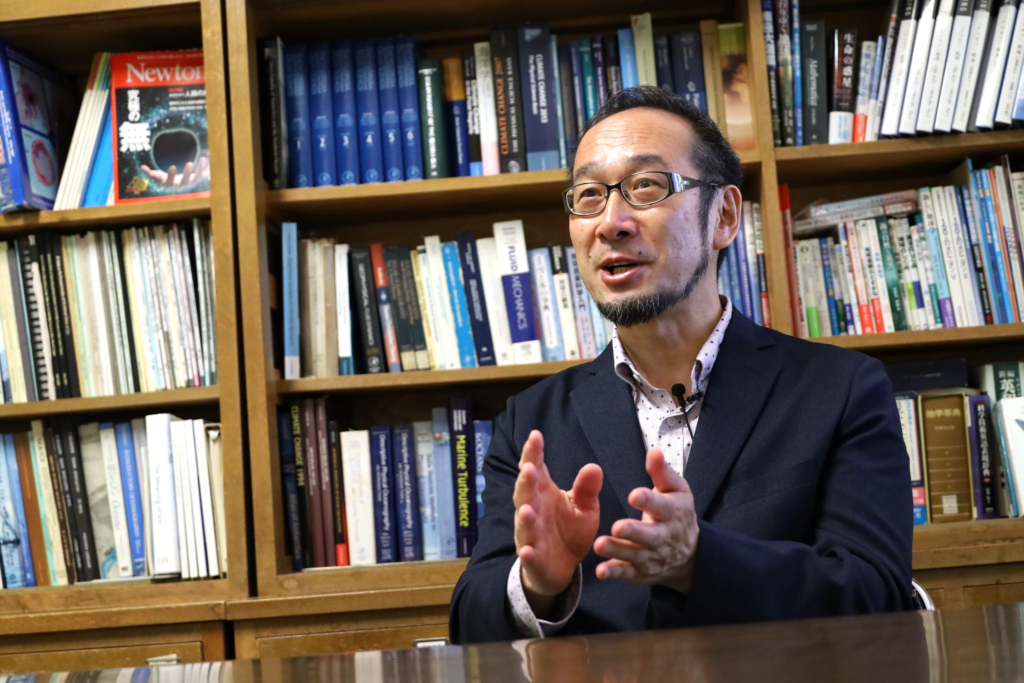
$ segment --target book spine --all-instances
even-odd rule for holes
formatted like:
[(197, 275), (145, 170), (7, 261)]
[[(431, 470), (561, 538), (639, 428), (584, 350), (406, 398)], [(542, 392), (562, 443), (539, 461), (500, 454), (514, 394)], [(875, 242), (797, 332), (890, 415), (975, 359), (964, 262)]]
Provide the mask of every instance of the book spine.
[(77, 436), (73, 427), (66, 427), (56, 440), (64, 446), (64, 457), (71, 489), (73, 509), (76, 518), (75, 522), (82, 558), (82, 566), (78, 576), (83, 581), (90, 581), (100, 578), (89, 506), (83, 475), (81, 454), (79, 450)]
[(967, 234), (966, 216), (957, 187), (947, 186), (941, 189), (945, 192), (946, 204), (951, 215), (955, 260), (955, 264), (959, 272), (959, 276), (968, 316), (969, 324), (973, 326), (984, 324), (983, 308), (980, 301), (980, 294), (974, 268), (969, 236)]
[(473, 45), (475, 61), (480, 113), (480, 140), (483, 175), (494, 175), (501, 172), (501, 158), (499, 148), (499, 135), (496, 90), (497, 85), (494, 75), (494, 64), (491, 54), (491, 46), (489, 42), (478, 42)]
[(401, 260), (403, 249), (395, 247), (384, 247), (383, 256), (390, 296), (400, 358), (403, 371), (418, 370), (417, 360), (414, 349), (412, 323), (410, 304), (415, 297), (408, 292), (401, 271)]
[(938, 232), (938, 237), (941, 248), (946, 279), (954, 309), (957, 327), (966, 327), (972, 324), (965, 288), (961, 277), (961, 273), (957, 263), (958, 257), (954, 235), (952, 215), (947, 204), (944, 189), (938, 186), (931, 188), (930, 194)]
[(485, 459), (493, 433), (493, 424), (491, 420), (474, 420), (472, 424), (474, 440), (475, 474), (476, 511), (478, 520), (483, 517), (484, 511), (482, 495), (485, 487), (485, 477), (483, 472)]
[(799, 0), (791, 0), (791, 7), (790, 26), (792, 33), (791, 47), (792, 55), (793, 81), (794, 129), (795, 143), (798, 147), (804, 145), (803, 94), (803, 70), (801, 34), (801, 24), (799, 8)]
[(449, 418), (451, 453), (450, 453), (453, 482), (453, 502), (455, 513), (456, 552), (458, 557), (470, 557), (477, 540), (477, 526), (476, 499), (474, 490), (476, 481), (474, 443), (472, 428), (473, 423), (469, 398), (451, 398)]
[(288, 148), (288, 186), (298, 188), (311, 186), (313, 181), (313, 169), (311, 147), (312, 136), (310, 126), (307, 76), (308, 70), (308, 54), (306, 46), (302, 45), (287, 46), (284, 51), (286, 94), (285, 100), (287, 120)]
[(935, 127), (944, 72), (947, 67), (955, 69), (948, 62), (954, 58), (953, 52), (957, 48), (951, 42), (954, 19), (954, 10), (958, 0), (941, 0), (935, 21), (927, 65), (924, 76), (924, 83), (916, 127), (918, 131), (931, 133)]
[(347, 244), (334, 246), (336, 298), (337, 306), (338, 366), (338, 375), (351, 375), (355, 373), (355, 365), (353, 351), (352, 318), (351, 278), (349, 253), (350, 249)]
[(626, 28), (617, 30), (617, 39), (620, 57), (622, 84), (623, 89), (639, 85), (637, 58), (634, 41), (634, 34), (632, 28)]
[(378, 91), (378, 77), (376, 59), (376, 47), (373, 40), (354, 41), (354, 57), (356, 77), (356, 101), (357, 129), (359, 137), (360, 178), (362, 183), (370, 183), (381, 182), (384, 178), (384, 163), (381, 137), (380, 106)]
[(370, 246), (370, 254), (374, 283), (376, 289), (384, 347), (389, 372), (402, 372), (402, 365), (388, 279), (382, 244), (378, 243)]
[(436, 321), (432, 320), (430, 286), (428, 270), (426, 263), (426, 248), (421, 245), (414, 250), (410, 250), (409, 261), (413, 280), (422, 323), (424, 344), (426, 348), (425, 356), (417, 354), (417, 365), (425, 360), (425, 368), (430, 369), (438, 369), (445, 363), (441, 357), (442, 350), (436, 347)]
[(878, 74), (877, 88), (873, 86), (875, 101), (869, 115), (869, 127), (866, 141), (876, 141), (880, 133), (887, 97), (899, 27), (900, 17), (901, 0), (890, 0), (885, 20), (880, 35), (876, 55)]
[(114, 423), (99, 423), (99, 436), (102, 454), (102, 462), (105, 478), (111, 523), (115, 545), (117, 569), (119, 577), (130, 577), (134, 575), (134, 565), (133, 548), (127, 515), (120, 462), (120, 456)]
[(549, 247), (552, 276), (552, 291), (557, 313), (557, 317), (560, 328), (562, 345), (564, 350), (564, 359), (573, 361), (581, 359), (577, 334), (572, 295), (572, 283), (566, 266), (565, 251), (562, 245), (553, 244)]
[(899, 278), (892, 243), (892, 238), (888, 222), (884, 217), (879, 217), (876, 222), (877, 231), (884, 272), (884, 277), (893, 318), (893, 324), (895, 331), (905, 331), (910, 329), (906, 312), (903, 305), (903, 298), (900, 293)]
[(497, 116), (498, 140), (502, 172), (517, 172), (526, 170), (525, 137), (523, 118), (524, 113), (519, 78), (519, 66), (516, 29), (493, 29), (490, 33), (490, 41)]
[(336, 537), (336, 531), (334, 524), (333, 495), (331, 473), (331, 462), (330, 439), (328, 428), (326, 398), (320, 397), (315, 400), (316, 448), (320, 493), (320, 507), (318, 511), (321, 517), (323, 533), (324, 566), (337, 566)]
[(489, 320), (491, 314), (486, 302), (475, 238), (471, 232), (464, 232), (456, 235), (457, 248), (467, 303), (472, 338), (475, 348), (476, 360), (479, 366), (495, 365), (496, 361)]
[[(774, 145), (778, 148), (782, 146), (780, 104), (778, 74), (777, 51), (775, 36), (775, 29), (774, 12), (772, 0), (761, 0), (762, 21), (766, 58), (770, 105), (772, 114), (772, 125)], [(674, 64), (676, 81), (676, 95), (684, 96), (684, 91), (679, 88), (679, 65), (678, 61)]]
[(284, 376), (286, 380), (301, 378), (299, 306), (299, 277), (297, 224), (293, 222), (282, 222), (281, 227), (282, 276), (284, 333)]
[(438, 369), (456, 369), (461, 367), (458, 340), (456, 334), (447, 276), (444, 264), (443, 251), (439, 236), (426, 237), (423, 246), (426, 266), (424, 269), (426, 289), (430, 304), (430, 311), (436, 337), (436, 349), (441, 352), (439, 358), (444, 362)]
[(767, 274), (765, 259), (763, 233), (761, 213), (761, 206), (759, 202), (753, 202), (752, 210), (753, 214), (755, 249), (758, 276), (757, 291), (759, 296), (761, 308), (761, 322), (764, 327), (771, 329), (770, 303), (768, 291)]
[(115, 425), (116, 446), (119, 457), (124, 501), (130, 541), (132, 576), (145, 576), (146, 570), (144, 521), (141, 497), (140, 474), (137, 469), (131, 426), (130, 422), (123, 422)]
[(386, 426), (379, 426), (370, 428), (370, 446), (373, 482), (374, 519), (377, 560), (378, 564), (398, 561), (396, 545), (395, 514), (393, 461), (391, 437), (391, 428)]
[(425, 166), (424, 178), (441, 178), (450, 176), (450, 160), (442, 104), (442, 80), (441, 61), (431, 58), (422, 58), (417, 61), (417, 78), (420, 112), (422, 146)]
[(836, 29), (833, 34), (833, 51), (832, 98), (829, 115), (829, 144), (840, 144), (853, 142), (853, 132), (856, 84), (856, 55), (857, 33), (856, 29)]
[(994, 30), (990, 38), (986, 64), (982, 71), (985, 77), (981, 84), (981, 89), (971, 113), (971, 123), (979, 129), (990, 129), (994, 127), (996, 110), (1010, 49), (1018, 2), (1014, 0), (1001, 2), (995, 21)]
[(964, 223), (967, 229), (967, 236), (970, 246), (974, 275), (977, 285), (978, 296), (981, 306), (981, 319), (984, 324), (995, 324), (995, 303), (988, 273), (990, 269), (979, 222), (970, 186), (956, 187), (963, 212)]
[(342, 455), (346, 526), (348, 533), (349, 557), (352, 566), (374, 565), (377, 561), (375, 532), (373, 468), (371, 464), (369, 431), (341, 431), (341, 449)]
[(418, 291), (419, 284), (416, 279), (411, 251), (407, 248), (401, 248), (398, 253), (399, 275), (403, 284), (403, 293), (408, 311), (413, 351), (415, 360), (415, 367), (420, 370), (427, 370), (431, 369), (430, 353), (427, 345), (427, 333)]
[[(27, 470), (20, 470), (13, 435), (6, 433), (3, 437), (6, 454), (6, 472), (10, 490), (10, 498), (14, 511), (14, 517), (10, 520), (16, 524), (18, 544), (17, 550), (23, 569), (24, 587), (34, 587), (38, 585), (32, 554), (32, 543), (30, 538), (22, 479), (31, 476), (31, 472)], [(36, 553), (43, 553), (43, 548), (36, 548)], [(34, 512), (38, 515), (38, 506)]]
[(522, 113), (527, 170), (548, 170), (561, 168), (561, 161), (559, 151), (559, 129), (555, 107), (556, 93), (554, 86), (557, 62), (551, 62), (550, 36), (547, 25), (521, 25), (517, 30)]
[(300, 403), (301, 423), (301, 447), (304, 455), (306, 478), (306, 518), (309, 523), (312, 561), (312, 566), (319, 567), (327, 566), (327, 560), (324, 553), (326, 545), (322, 513), (322, 494), (320, 464), (318, 449), (316, 406), (315, 399), (302, 399)]
[(548, 248), (537, 248), (529, 250), (531, 282), (535, 292), (536, 319), (540, 326), (540, 340), (542, 344), (542, 356), (545, 361), (561, 361), (566, 359), (562, 338), (553, 280), (551, 259)]
[(460, 367), (469, 368), (477, 366), (475, 346), (472, 334), (472, 326), (470, 321), (462, 270), (459, 261), (458, 246), (456, 242), (446, 242), (441, 245), (444, 273), (447, 280), (447, 286), (457, 344)]
[[(602, 35), (602, 42), (607, 80), (608, 94), (609, 96), (622, 90), (622, 76), (621, 61), (619, 52), (618, 39), (615, 33)], [(568, 62), (570, 58), (567, 53), (566, 60)]]
[(651, 16), (649, 12), (638, 15), (631, 15), (631, 22), (634, 47), (636, 55), (638, 85), (657, 86), (657, 77), (655, 51), (654, 49)]
[(774, 0), (775, 38), (777, 53), (777, 73), (779, 82), (780, 98), (781, 128), (782, 141), (784, 146), (792, 146), (796, 144), (796, 134), (794, 100), (794, 79), (792, 41), (792, 28), (790, 0)]
[(996, 305), (997, 323), (1012, 322), (1013, 318), (1010, 299), (1008, 275), (1002, 255), (1001, 241), (999, 237), (999, 231), (992, 205), (988, 174), (984, 169), (973, 173), (975, 191), (978, 200), (980, 223), (985, 242)]
[(414, 38), (406, 36), (395, 37), (396, 62), (399, 102), (401, 109), (401, 126), (406, 180), (418, 180), (423, 178), (423, 155), (419, 98), (416, 71), (416, 47)]
[(392, 444), (394, 455), (394, 483), (396, 504), (395, 508), (398, 551), (398, 562), (418, 561), (423, 559), (423, 551), (420, 528), (418, 485), (416, 474), (416, 445), (412, 424), (403, 424), (392, 427)]
[(290, 435), (295, 462), (298, 517), (298, 526), (301, 535), (299, 539), (302, 553), (302, 562), (305, 568), (315, 566), (313, 559), (313, 546), (312, 523), (309, 516), (309, 508), (307, 500), (311, 494), (309, 490), (307, 454), (303, 439), (303, 422), (302, 407), (298, 402), (289, 406), (290, 428)]
[(565, 259), (566, 267), (572, 287), (572, 296), (576, 327), (581, 357), (585, 359), (591, 359), (596, 358), (598, 354), (596, 340), (594, 334), (594, 324), (591, 316), (589, 302), (590, 295), (583, 282), (578, 270), (575, 252), (572, 248), (566, 248)]
[(443, 79), (445, 126), (447, 130), (448, 152), (454, 174), (460, 177), (470, 176), (469, 139), (465, 86), (461, 60), (457, 58), (449, 58), (442, 61)]
[(754, 308), (751, 285), (752, 280), (749, 268), (746, 222), (747, 217), (744, 211), (741, 215), (741, 224), (737, 232), (737, 236), (732, 251), (737, 252), (737, 256), (740, 291), (740, 298), (742, 310), (751, 320), (757, 320), (753, 312)]
[(840, 314), (841, 295), (837, 296), (837, 291), (831, 259), (831, 250), (829, 242), (826, 238), (819, 238), (818, 243), (826, 296), (828, 314), (832, 336), (839, 336), (840, 332), (845, 330), (845, 321)]
[(975, 512), (975, 519), (992, 519), (998, 517), (996, 481), (994, 475), (993, 448), (994, 444), (991, 437), (991, 423), (990, 414), (991, 398), (987, 396), (970, 396), (969, 400), (970, 410), (968, 417), (970, 421), (970, 441), (972, 465), (972, 478), (974, 486)]
[(335, 147), (331, 68), (331, 51), (329, 43), (318, 43), (308, 46), (308, 68), (309, 116), (311, 132), (313, 180), (314, 186), (329, 186), (337, 184), (337, 163)]
[(532, 289), (522, 220), (515, 220), (494, 223), (494, 231), (510, 329), (514, 355), (518, 364), (541, 362), (542, 358), (541, 347), (533, 314), (534, 309)]
[(58, 440), (53, 429), (39, 427), (43, 432), (43, 437), (51, 480), (51, 485), (56, 504), (64, 563), (69, 586), (78, 581), (78, 572), (83, 571), (81, 565), (82, 560), (75, 521), (70, 485), (70, 481), (67, 477), (66, 464), (62, 456), (63, 448), (58, 446)]
[(920, 0), (901, 0), (898, 32), (893, 55), (892, 67), (886, 95), (880, 134), (889, 137), (897, 135), (899, 131), (900, 116), (908, 83), (912, 54), (917, 26), (917, 7)]
[(299, 497), (296, 462), (296, 452), (292, 435), (292, 417), (289, 409), (279, 408), (277, 412), (278, 424), (278, 438), (285, 520), (285, 546), (292, 559), (292, 570), (300, 573), (305, 566), (305, 553), (304, 538), (302, 526), (304, 499)]
[(332, 44), (331, 49), (332, 77), (332, 102), (334, 118), (334, 140), (337, 170), (337, 184), (342, 185), (358, 184), (360, 177), (359, 150), (356, 111), (356, 95), (353, 47), (351, 41), (340, 41)]
[(365, 248), (353, 248), (351, 252), (351, 264), (352, 288), (354, 299), (353, 307), (357, 314), (356, 325), (364, 356), (365, 372), (377, 373), (386, 371), (383, 341), (380, 337), (380, 327), (378, 311), (374, 295), (374, 278), (370, 250)]
[[(591, 36), (591, 51), (595, 74), (595, 82), (599, 107), (604, 105), (608, 97), (608, 89), (607, 66), (603, 38), (599, 35)], [(558, 83), (558, 64), (556, 58), (552, 69), (554, 81), (554, 89), (551, 96), (559, 92)], [(668, 63), (668, 91), (672, 92), (671, 64)], [(668, 54), (667, 35), (665, 48), (666, 58)], [(554, 51), (552, 57), (557, 57)], [(555, 97), (556, 103), (559, 98)]]
[(871, 76), (875, 60), (875, 51), (877, 43), (870, 41), (862, 41), (861, 46), (861, 52), (860, 65), (857, 80), (857, 92), (854, 121), (853, 142), (862, 142), (866, 141), (868, 119), (868, 109), (870, 96)]
[(979, 81), (984, 75), (983, 67), (987, 61), (986, 57), (990, 33), (994, 25), (991, 21), (991, 0), (978, 0), (972, 16), (962, 72), (955, 98), (955, 105), (950, 130), (965, 132), (970, 124), (969, 117), (976, 94)]
[(462, 52), (462, 67), (466, 93), (466, 104), (468, 139), (468, 148), (470, 176), (483, 176), (483, 164), (481, 152), (480, 127), (479, 92), (476, 74), (475, 58), (473, 48), (465, 48)]
[(912, 136), (916, 131), (917, 123), (921, 105), (932, 38), (936, 22), (936, 12), (940, 0), (921, 0), (907, 83), (899, 122), (898, 133)]
[(479, 269), (485, 304), (487, 309), (489, 326), (496, 364), (500, 366), (514, 364), (510, 327), (506, 312), (506, 303), (500, 276), (496, 244), (493, 237), (476, 239)]
[(329, 421), (328, 426), (328, 432), (330, 456), (330, 496), (332, 505), (333, 549), (332, 555), (336, 566), (342, 567), (350, 565), (346, 526), (343, 481), (343, 469), (341, 453), (341, 440), (338, 425), (335, 421)]
[(402, 112), (399, 95), (396, 66), (396, 47), (393, 38), (376, 40), (376, 49), (379, 105), (384, 178), (389, 182), (401, 181), (405, 179), (405, 163), (403, 157), (403, 123), (401, 118)]
[(457, 557), (456, 522), (454, 475), (452, 467), (451, 446), (448, 409), (442, 407), (432, 408), (433, 438), (433, 463), (432, 472), (434, 479), (434, 487), (436, 491), (438, 529), (440, 538), (440, 559), (453, 559)]
[(593, 66), (592, 49), (589, 39), (583, 38), (578, 41), (579, 48), (581, 80), (583, 89), (586, 119), (593, 117), (599, 106), (597, 97), (596, 78)]
[(1004, 73), (995, 111), (995, 124), (1008, 126), (1013, 122), (1021, 71), (1024, 64), (1024, 20), (1020, 16), (1019, 1), (1007, 4), (1015, 5), (1016, 15), (1008, 49)]
[(578, 41), (573, 41), (568, 47), (568, 53), (571, 78), (573, 107), (575, 112), (575, 123), (577, 135), (584, 130), (587, 120), (587, 113), (580, 53), (580, 46)]
[[(707, 95), (705, 83), (700, 31), (683, 31), (672, 35), (670, 47), (673, 61), (672, 65), (675, 94), (697, 105), (702, 113), (707, 113)], [(777, 66), (773, 66), (770, 83), (776, 83), (776, 103), (773, 112), (773, 133), (777, 127), (778, 105), (777, 85), (778, 79)], [(771, 49), (773, 65), (775, 63), (775, 50), (774, 45)], [(770, 4), (771, 0), (762, 0), (763, 4)], [(776, 146), (781, 146), (781, 133), (778, 141)], [(774, 24), (772, 30), (774, 36)]]
[[(22, 537), (21, 524), (16, 509), (15, 490), (20, 498), (20, 491), (18, 486), (13, 485), (8, 467), (5, 439), (0, 438), (0, 448), (3, 452), (0, 456), (0, 512), (4, 519), (4, 542), (0, 549), (0, 561), (2, 561), (4, 588), (19, 588), (30, 587), (28, 574), (32, 572), (31, 561), (27, 566), (24, 562), (21, 547), (23, 539), (27, 541), (27, 535)], [(21, 518), (25, 517), (22, 511)], [(34, 577), (31, 584), (34, 585)]]
[(0, 211), (5, 212), (25, 205), (27, 201), (24, 178), (22, 168), (27, 163), (18, 134), (21, 130), (16, 95), (11, 79), (5, 44), (0, 43), (0, 143), (6, 163), (5, 172), (0, 180)]
[(44, 545), (50, 577), (50, 586), (69, 586), (74, 580), (73, 562), (66, 550), (64, 531), (66, 524), (63, 520), (62, 502), (59, 487), (56, 492), (52, 486), (57, 482), (50, 468), (49, 460), (52, 456), (47, 452), (42, 424), (38, 419), (31, 422), (31, 431), (28, 435), (36, 490), (36, 497), (40, 504), (40, 513), (43, 523)]
[(673, 92), (674, 82), (669, 42), (671, 37), (666, 34), (657, 34), (653, 38), (656, 73), (657, 75), (656, 86), (668, 92)]

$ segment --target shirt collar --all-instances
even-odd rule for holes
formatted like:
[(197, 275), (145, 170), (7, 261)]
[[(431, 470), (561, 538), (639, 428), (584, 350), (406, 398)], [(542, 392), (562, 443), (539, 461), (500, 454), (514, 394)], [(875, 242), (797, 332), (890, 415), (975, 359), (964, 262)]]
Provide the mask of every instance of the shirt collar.
[[(720, 295), (723, 308), (723, 313), (715, 327), (699, 351), (690, 375), (690, 389), (691, 393), (699, 389), (703, 389), (713, 368), (723, 338), (733, 313), (733, 306), (728, 297)], [(613, 353), (613, 361), (616, 375), (634, 388), (638, 382), (653, 388), (665, 390), (664, 388), (654, 387), (638, 372), (626, 353), (618, 336), (617, 327), (613, 331), (611, 342)]]

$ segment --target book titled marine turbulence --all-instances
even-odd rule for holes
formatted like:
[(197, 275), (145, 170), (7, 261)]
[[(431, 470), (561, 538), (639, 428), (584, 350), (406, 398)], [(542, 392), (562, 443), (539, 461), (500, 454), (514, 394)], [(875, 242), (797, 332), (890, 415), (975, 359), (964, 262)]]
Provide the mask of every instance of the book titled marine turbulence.
[(202, 51), (197, 50), (116, 54), (111, 57), (111, 98), (115, 172), (114, 200), (118, 204), (157, 200), (173, 196), (178, 198), (208, 196), (210, 188), (205, 80)]

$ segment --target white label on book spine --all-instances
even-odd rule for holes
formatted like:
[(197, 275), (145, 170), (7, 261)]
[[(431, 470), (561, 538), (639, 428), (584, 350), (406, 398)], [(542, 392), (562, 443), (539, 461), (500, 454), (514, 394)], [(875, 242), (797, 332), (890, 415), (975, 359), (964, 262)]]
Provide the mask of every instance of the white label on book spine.
[(938, 100), (935, 121), (933, 129), (939, 132), (950, 132), (956, 107), (957, 94), (961, 84), (971, 29), (971, 17), (958, 15), (954, 18), (952, 26), (948, 52)]
[(496, 240), (492, 237), (477, 239), (477, 251), (480, 264), (480, 273), (497, 366), (511, 365), (515, 363), (508, 319), (506, 313), (506, 303), (498, 263)]
[(367, 430), (341, 432), (341, 448), (345, 501), (344, 500), (348, 529), (348, 542), (351, 566), (376, 564), (376, 552), (373, 488), (371, 472), (369, 434)]

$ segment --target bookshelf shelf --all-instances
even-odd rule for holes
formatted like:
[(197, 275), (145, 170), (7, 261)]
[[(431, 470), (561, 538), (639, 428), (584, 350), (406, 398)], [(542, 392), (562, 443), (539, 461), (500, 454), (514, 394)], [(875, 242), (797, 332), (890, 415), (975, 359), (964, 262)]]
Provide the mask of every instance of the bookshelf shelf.
[(121, 226), (126, 227), (153, 222), (167, 222), (209, 216), (211, 211), (211, 201), (209, 197), (205, 197), (100, 207), (96, 207), (59, 211), (28, 211), (0, 216), (0, 235), (29, 232), (43, 229), (72, 230)]
[(919, 331), (912, 331), (867, 335), (853, 335), (813, 339), (812, 341), (828, 343), (847, 348), (866, 352), (914, 348), (929, 348), (970, 344), (991, 344), (1019, 340), (1024, 340), (1024, 323), (1015, 323), (974, 327)]
[(90, 414), (129, 411), (136, 412), (157, 409), (164, 411), (172, 411), (179, 408), (191, 408), (216, 406), (219, 400), (220, 392), (218, 386), (212, 386), (89, 398), (75, 398), (5, 404), (0, 405), (0, 421), (37, 419), (69, 415)]
[(565, 361), (511, 366), (494, 366), (466, 369), (355, 375), (326, 378), (306, 378), (298, 380), (283, 380), (278, 382), (278, 394), (283, 396), (301, 394), (353, 394), (382, 391), (422, 388), (455, 387), (463, 385), (539, 380), (585, 361)]
[(926, 524), (915, 528), (913, 563), (914, 571), (956, 567), (990, 565), (1024, 562), (1024, 523), (1019, 519), (995, 519), (941, 524)]
[(173, 8), (183, 6), (199, 6), (199, 0), (90, 0), (86, 2), (67, 2), (63, 0), (35, 0), (31, 2), (24, 2), (20, 0), (0, 0), (0, 22), (5, 23), (38, 20), (50, 20), (65, 17), (153, 9)]

